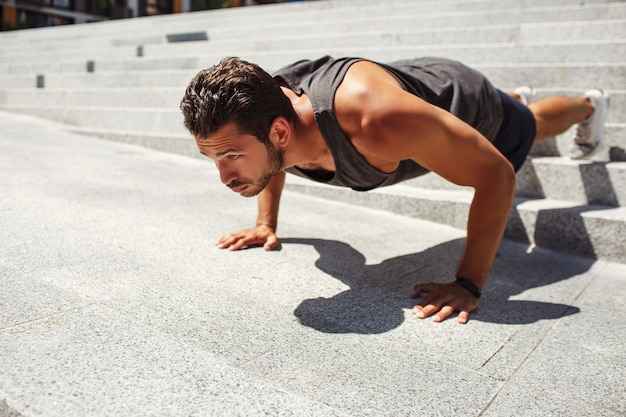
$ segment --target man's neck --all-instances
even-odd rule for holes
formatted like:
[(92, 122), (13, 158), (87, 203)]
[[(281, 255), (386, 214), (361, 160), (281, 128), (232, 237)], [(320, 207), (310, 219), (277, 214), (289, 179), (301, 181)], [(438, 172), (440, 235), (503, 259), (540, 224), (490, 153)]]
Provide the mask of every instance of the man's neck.
[(328, 171), (335, 171), (335, 163), (329, 148), (318, 127), (312, 106), (308, 98), (304, 93), (300, 97), (287, 87), (282, 87), (283, 91), (291, 101), (296, 113), (297, 118), (294, 123), (290, 145), (285, 155), (285, 167), (289, 167), (296, 166), (305, 169), (322, 169)]

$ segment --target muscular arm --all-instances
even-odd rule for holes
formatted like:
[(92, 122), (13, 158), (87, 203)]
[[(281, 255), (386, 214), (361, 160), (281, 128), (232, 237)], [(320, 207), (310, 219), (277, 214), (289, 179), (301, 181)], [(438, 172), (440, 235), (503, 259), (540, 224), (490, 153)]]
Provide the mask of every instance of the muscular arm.
[(279, 206), (286, 175), (284, 171), (280, 171), (272, 180), (268, 185), (258, 196), (258, 213), (256, 225), (260, 226), (264, 225), (274, 230), (277, 230)]
[[(484, 286), (501, 240), (514, 195), (515, 185), (515, 175), (512, 166), (489, 141), (473, 128), (449, 113), (431, 105), (403, 90), (393, 77), (377, 65), (367, 62), (358, 62), (351, 67), (337, 93), (335, 102), (338, 119), (355, 146), (370, 163), (384, 170), (391, 170), (402, 160), (411, 159), (456, 184), (473, 187), (475, 192), (468, 219), (466, 245), (456, 275), (471, 280), (480, 290)], [(429, 284), (415, 287), (414, 297), (425, 291), (429, 293), (416, 307), (415, 312), (418, 317), (433, 316), (434, 321), (441, 321), (455, 311), (460, 311), (458, 320), (466, 323), (469, 313), (477, 307), (478, 300), (461, 287), (454, 284), (439, 285)]]
[(216, 243), (217, 248), (233, 250), (237, 250), (250, 245), (263, 245), (264, 250), (272, 250), (277, 246), (278, 240), (276, 233), (278, 222), (279, 205), (286, 176), (285, 172), (282, 171), (277, 174), (263, 191), (261, 191), (257, 197), (258, 205), (258, 212), (256, 226), (251, 229), (245, 229), (220, 237)]

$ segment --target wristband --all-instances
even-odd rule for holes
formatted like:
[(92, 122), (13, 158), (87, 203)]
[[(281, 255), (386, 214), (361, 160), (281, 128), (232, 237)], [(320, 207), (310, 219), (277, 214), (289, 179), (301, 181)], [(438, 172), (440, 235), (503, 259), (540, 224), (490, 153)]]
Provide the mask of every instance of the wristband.
[(467, 279), (459, 277), (457, 277), (455, 281), (456, 284), (462, 287), (469, 292), (475, 297), (477, 298), (477, 299), (481, 297), (481, 292), (475, 284), (471, 281)]

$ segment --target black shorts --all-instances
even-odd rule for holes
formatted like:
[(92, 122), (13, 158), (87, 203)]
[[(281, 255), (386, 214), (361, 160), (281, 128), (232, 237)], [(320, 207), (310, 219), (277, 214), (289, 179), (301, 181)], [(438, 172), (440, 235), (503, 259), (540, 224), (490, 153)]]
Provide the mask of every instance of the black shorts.
[(499, 130), (493, 143), (500, 152), (511, 162), (514, 167), (515, 171), (519, 170), (525, 161), (533, 143), (536, 133), (536, 122), (533, 114), (526, 106), (501, 91), (498, 91), (502, 102), (504, 116)]

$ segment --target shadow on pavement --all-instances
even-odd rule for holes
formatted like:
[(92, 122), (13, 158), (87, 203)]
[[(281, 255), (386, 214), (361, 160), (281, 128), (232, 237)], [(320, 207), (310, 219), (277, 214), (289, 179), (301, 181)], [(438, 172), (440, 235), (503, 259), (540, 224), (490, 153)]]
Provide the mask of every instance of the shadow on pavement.
[[(453, 240), (430, 248), (422, 252), (392, 258), (375, 265), (367, 265), (364, 255), (346, 243), (332, 240), (297, 238), (282, 238), (283, 249), (296, 244), (313, 246), (320, 255), (315, 264), (317, 268), (347, 285), (351, 288), (330, 298), (322, 297), (304, 300), (296, 309), (294, 313), (302, 325), (327, 333), (346, 333), (377, 334), (387, 332), (401, 325), (405, 318), (405, 310), (412, 309), (418, 300), (410, 298), (412, 287), (417, 283), (450, 281), (453, 276), (457, 261), (463, 247), (464, 239)], [(579, 309), (570, 305), (541, 301), (513, 300), (509, 298), (531, 288), (546, 286), (585, 273), (594, 261), (546, 251), (526, 252), (524, 246), (504, 241), (495, 263), (491, 276), (483, 295), (480, 307), (469, 319), (500, 324), (528, 324), (543, 320), (551, 320), (578, 313)]]

